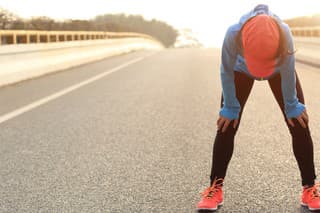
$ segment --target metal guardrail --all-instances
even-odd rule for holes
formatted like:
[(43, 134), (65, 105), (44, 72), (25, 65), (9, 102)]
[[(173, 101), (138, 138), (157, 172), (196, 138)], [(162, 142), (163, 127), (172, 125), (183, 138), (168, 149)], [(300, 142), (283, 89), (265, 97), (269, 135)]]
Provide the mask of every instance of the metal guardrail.
[[(155, 40), (154, 38), (148, 35), (138, 33), (122, 32), (121, 33), (117, 32), (90, 31), (43, 31), (21, 30), (0, 30), (0, 45), (7, 44), (19, 44), (42, 43), (58, 42), (71, 41), (88, 40), (105, 39), (119, 38), (132, 37), (140, 37)], [(320, 37), (320, 26), (316, 27), (297, 27), (291, 28), (292, 33), (294, 36), (313, 37)]]
[(291, 28), (292, 34), (295, 36), (313, 37), (320, 37), (320, 26), (316, 27), (297, 27)]
[(154, 38), (148, 35), (138, 33), (120, 32), (122, 33), (114, 32), (90, 31), (46, 31), (12, 30), (0, 30), (0, 45), (7, 44), (20, 44), (41, 43), (58, 42), (71, 41), (88, 40), (105, 39), (116, 38), (139, 37), (146, 38), (150, 39), (155, 40)]

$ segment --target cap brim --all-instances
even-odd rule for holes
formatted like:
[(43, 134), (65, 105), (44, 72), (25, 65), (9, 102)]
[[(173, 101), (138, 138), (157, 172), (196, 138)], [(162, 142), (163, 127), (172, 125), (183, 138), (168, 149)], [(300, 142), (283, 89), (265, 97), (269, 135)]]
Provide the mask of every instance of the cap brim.
[(249, 56), (246, 57), (246, 62), (248, 70), (250, 74), (257, 78), (265, 78), (273, 74), (275, 70), (276, 65), (276, 61), (275, 59), (267, 61), (267, 60), (260, 61), (253, 58)]

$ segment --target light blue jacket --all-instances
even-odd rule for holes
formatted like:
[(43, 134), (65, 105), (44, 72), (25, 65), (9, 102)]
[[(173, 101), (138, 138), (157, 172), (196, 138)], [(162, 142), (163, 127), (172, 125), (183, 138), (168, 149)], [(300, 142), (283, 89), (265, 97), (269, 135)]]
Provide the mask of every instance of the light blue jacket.
[[(231, 120), (238, 119), (241, 108), (236, 96), (234, 81), (234, 71), (242, 72), (257, 80), (268, 80), (266, 79), (257, 79), (249, 73), (245, 60), (238, 51), (235, 39), (243, 24), (250, 18), (260, 14), (266, 14), (275, 18), (283, 29), (287, 38), (289, 50), (290, 52), (294, 52), (294, 47), (291, 32), (287, 24), (286, 24), (277, 16), (270, 11), (267, 5), (258, 5), (253, 10), (241, 17), (240, 21), (237, 24), (230, 26), (225, 36), (222, 49), (222, 58), (220, 70), (224, 101), (223, 106), (220, 111), (220, 115), (230, 119)], [(288, 55), (282, 64), (274, 69), (274, 74), (280, 72), (282, 92), (285, 105), (285, 113), (287, 118), (293, 118), (299, 116), (304, 111), (305, 107), (302, 103), (299, 102), (296, 93), (295, 61), (295, 55)]]

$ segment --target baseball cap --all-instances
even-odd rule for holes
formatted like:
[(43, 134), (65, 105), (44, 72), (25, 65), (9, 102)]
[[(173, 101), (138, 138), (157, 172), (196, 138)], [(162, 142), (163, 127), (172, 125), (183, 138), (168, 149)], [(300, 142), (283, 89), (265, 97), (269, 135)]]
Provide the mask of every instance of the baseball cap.
[(276, 59), (280, 41), (280, 34), (278, 26), (274, 19), (268, 15), (262, 14), (256, 16), (248, 21), (243, 27), (242, 32), (242, 40), (243, 54), (246, 61), (247, 66), (249, 73), (258, 78), (263, 78), (272, 75), (275, 69), (277, 63)]

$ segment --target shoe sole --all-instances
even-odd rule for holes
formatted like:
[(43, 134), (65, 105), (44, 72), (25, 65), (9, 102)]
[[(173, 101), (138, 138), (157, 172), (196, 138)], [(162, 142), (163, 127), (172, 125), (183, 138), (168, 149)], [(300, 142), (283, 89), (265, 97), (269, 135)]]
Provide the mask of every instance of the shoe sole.
[(219, 203), (217, 208), (198, 208), (197, 210), (198, 212), (209, 211), (215, 211), (224, 204), (223, 203), (222, 201), (221, 203)]
[(305, 207), (312, 211), (315, 211), (320, 210), (320, 208), (313, 208), (307, 207), (309, 206), (305, 203), (301, 202), (301, 206)]

